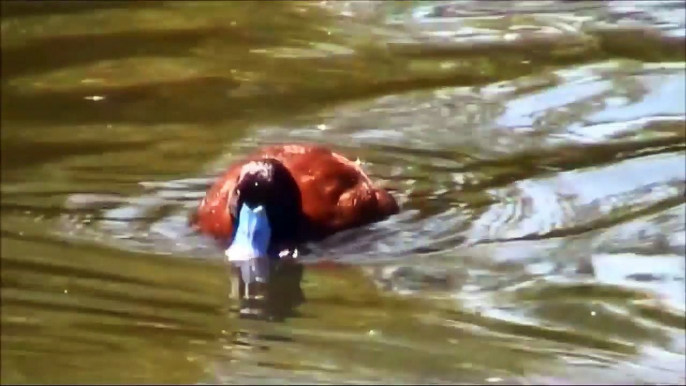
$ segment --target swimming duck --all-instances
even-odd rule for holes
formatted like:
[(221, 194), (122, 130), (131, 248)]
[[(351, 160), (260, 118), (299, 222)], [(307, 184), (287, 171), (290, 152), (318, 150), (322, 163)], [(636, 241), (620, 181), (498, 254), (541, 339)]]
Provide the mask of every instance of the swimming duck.
[(371, 180), (356, 163), (321, 145), (289, 144), (265, 147), (229, 166), (228, 170), (212, 185), (191, 217), (191, 224), (202, 233), (210, 235), (222, 243), (229, 261), (241, 267), (244, 282), (264, 282), (268, 279), (269, 262), (287, 255), (296, 256), (298, 244), (322, 239), (337, 232), (383, 220), (399, 212), (399, 207), (393, 196), (385, 190), (374, 186)]

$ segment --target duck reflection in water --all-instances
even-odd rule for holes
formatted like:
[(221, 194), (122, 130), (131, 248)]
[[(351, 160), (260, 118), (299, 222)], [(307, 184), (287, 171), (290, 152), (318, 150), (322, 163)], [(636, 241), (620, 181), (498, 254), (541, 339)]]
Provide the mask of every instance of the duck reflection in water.
[(399, 212), (399, 206), (393, 196), (384, 189), (377, 188), (357, 164), (325, 147), (317, 145), (291, 144), (266, 147), (229, 166), (228, 170), (211, 186), (206, 195), (191, 217), (191, 223), (199, 232), (212, 236), (220, 243), (231, 266), (233, 294), (246, 302), (246, 310), (259, 303), (282, 316), (303, 302), (304, 298), (300, 285), (304, 269), (298, 258), (307, 252), (303, 243), (320, 240), (341, 231), (383, 220)]

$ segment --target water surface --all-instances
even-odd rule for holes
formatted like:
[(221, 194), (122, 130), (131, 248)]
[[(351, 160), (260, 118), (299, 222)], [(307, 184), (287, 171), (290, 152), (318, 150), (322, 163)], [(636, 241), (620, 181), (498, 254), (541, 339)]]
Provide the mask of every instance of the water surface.
[[(684, 38), (686, 10), (682, 1), (354, 2), (7, 2), (2, 3), (1, 149), (2, 161), (2, 254), (1, 379), (3, 383), (493, 383), (682, 384), (686, 382), (685, 227), (686, 84)], [(306, 302), (290, 305), (287, 318), (275, 321), (240, 319), (228, 294), (230, 283), (222, 255), (211, 241), (189, 230), (186, 219), (215, 177), (233, 160), (263, 144), (310, 141), (334, 147), (360, 163), (375, 180), (393, 190), (404, 210), (387, 221), (337, 235), (312, 246), (301, 286)], [(327, 269), (314, 265), (320, 259), (342, 263)]]

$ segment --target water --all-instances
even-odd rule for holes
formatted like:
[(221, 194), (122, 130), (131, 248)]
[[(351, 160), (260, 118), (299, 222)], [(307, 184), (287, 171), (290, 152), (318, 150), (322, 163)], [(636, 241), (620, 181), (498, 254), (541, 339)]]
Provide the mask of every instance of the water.
[[(535, 383), (684, 384), (686, 347), (685, 265), (686, 177), (684, 32), (686, 9), (682, 1), (620, 2), (319, 2), (146, 2), (2, 3), (2, 215), (1, 376), (2, 383), (385, 383)], [(231, 282), (221, 254), (212, 242), (188, 229), (186, 219), (214, 178), (232, 160), (263, 144), (312, 141), (332, 146), (359, 161), (371, 176), (393, 191), (404, 209), (387, 221), (337, 235), (313, 246), (300, 288), (306, 301), (281, 304), (289, 315), (274, 322), (240, 319), (228, 295)], [(342, 263), (332, 268), (315, 264), (319, 259)]]

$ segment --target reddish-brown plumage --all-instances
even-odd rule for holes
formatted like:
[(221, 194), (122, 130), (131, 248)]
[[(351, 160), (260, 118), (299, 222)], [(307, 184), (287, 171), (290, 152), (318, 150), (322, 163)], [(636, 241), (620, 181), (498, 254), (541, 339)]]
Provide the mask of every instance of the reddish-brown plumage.
[(302, 218), (297, 219), (299, 240), (292, 241), (306, 241), (319, 239), (337, 232), (382, 220), (398, 212), (399, 208), (395, 199), (386, 190), (374, 187), (370, 179), (357, 164), (323, 146), (313, 145), (291, 144), (266, 147), (233, 164), (229, 168), (212, 186), (192, 217), (192, 223), (200, 232), (211, 235), (219, 239), (227, 239), (231, 237), (233, 228), (232, 219), (228, 205), (235, 192), (235, 187), (243, 165), (251, 161), (267, 158), (272, 158), (282, 163), (290, 173), (299, 188), (302, 200)]

